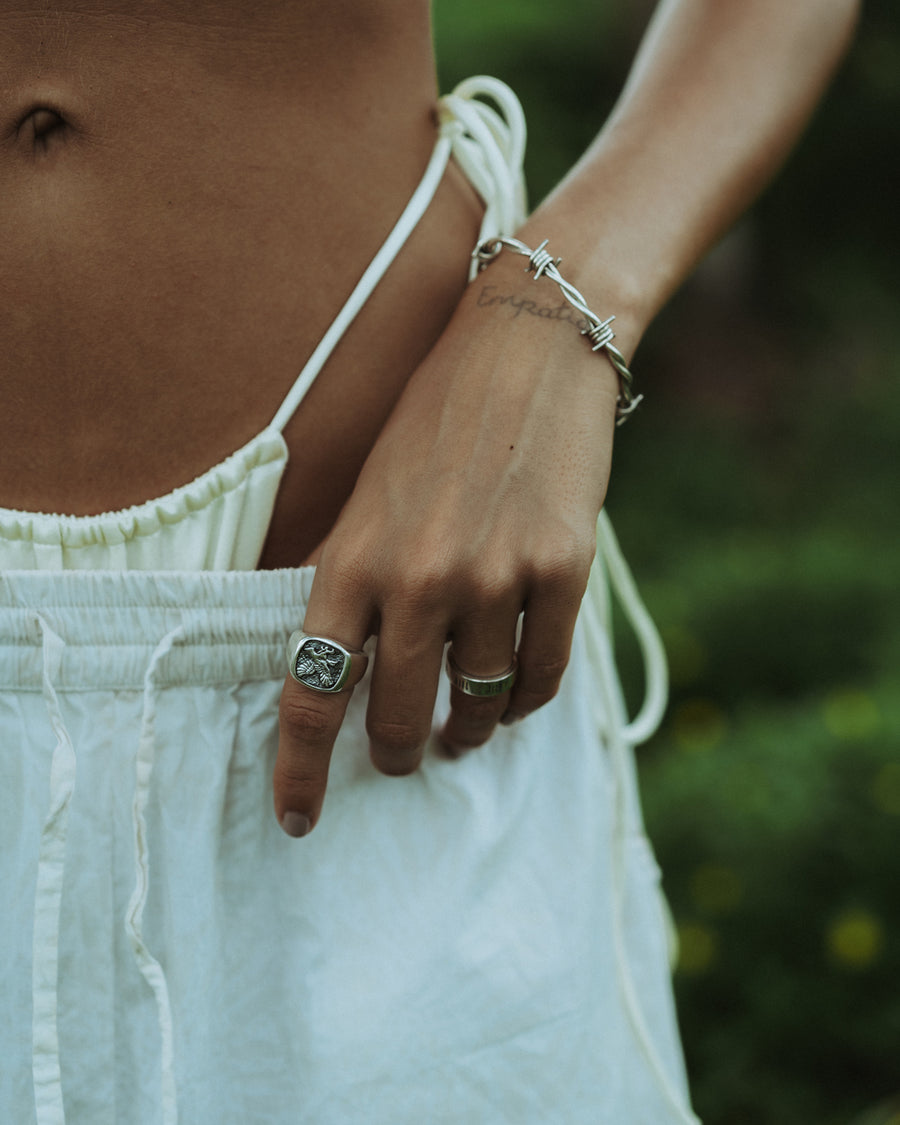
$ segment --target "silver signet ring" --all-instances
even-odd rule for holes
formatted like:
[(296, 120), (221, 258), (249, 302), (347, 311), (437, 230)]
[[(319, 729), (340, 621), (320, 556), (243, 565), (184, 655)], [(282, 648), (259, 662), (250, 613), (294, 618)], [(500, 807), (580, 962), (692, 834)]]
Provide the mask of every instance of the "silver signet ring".
[(297, 630), (290, 637), (288, 648), (288, 671), (296, 681), (313, 690), (326, 693), (335, 693), (353, 688), (364, 675), (368, 662), (368, 656), (362, 651), (349, 648), (332, 639)]

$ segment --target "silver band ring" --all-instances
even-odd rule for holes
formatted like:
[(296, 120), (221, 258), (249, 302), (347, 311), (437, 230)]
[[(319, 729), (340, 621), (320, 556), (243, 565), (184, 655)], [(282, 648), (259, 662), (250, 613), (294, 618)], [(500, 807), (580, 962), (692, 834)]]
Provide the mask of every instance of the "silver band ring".
[(488, 677), (479, 677), (463, 672), (455, 662), (451, 648), (447, 652), (446, 670), (450, 683), (466, 695), (481, 698), (491, 698), (506, 693), (515, 682), (517, 670), (517, 658), (514, 656), (511, 664), (507, 670), (499, 675)]
[(353, 688), (364, 675), (368, 662), (368, 656), (362, 651), (349, 648), (330, 638), (309, 634), (297, 629), (291, 636), (288, 645), (288, 671), (296, 681), (313, 690), (326, 693), (335, 693)]

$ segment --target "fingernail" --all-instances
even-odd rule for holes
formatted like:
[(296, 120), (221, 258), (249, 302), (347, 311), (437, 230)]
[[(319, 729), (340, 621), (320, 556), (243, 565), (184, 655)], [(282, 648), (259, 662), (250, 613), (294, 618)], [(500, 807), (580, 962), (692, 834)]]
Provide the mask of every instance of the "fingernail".
[(521, 713), (512, 711), (508, 711), (501, 717), (500, 722), (502, 725), (509, 726), (518, 722), (525, 718), (525, 715)]
[(309, 833), (311, 827), (311, 823), (309, 818), (303, 814), (295, 811), (288, 811), (283, 816), (280, 823), (284, 831), (290, 836), (296, 838), (302, 837)]

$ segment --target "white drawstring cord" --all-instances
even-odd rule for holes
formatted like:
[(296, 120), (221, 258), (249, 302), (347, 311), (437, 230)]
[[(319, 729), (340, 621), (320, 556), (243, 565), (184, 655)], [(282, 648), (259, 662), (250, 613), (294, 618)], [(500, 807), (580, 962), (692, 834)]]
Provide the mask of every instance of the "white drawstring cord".
[(297, 408), (336, 346), (396, 257), (429, 205), (442, 178), (450, 155), (451, 145), (448, 137), (440, 135), (422, 180), (407, 204), (397, 223), (361, 277), (347, 301), (323, 336), (270, 424), (270, 428), (280, 432), (295, 413)]
[[(524, 116), (515, 95), (500, 81), (485, 77), (466, 80), (438, 103), (440, 133), (422, 180), (389, 235), (364, 272), (347, 301), (318, 344), (270, 424), (270, 429), (282, 431), (337, 345), (406, 242), (428, 208), (444, 174), (451, 151), (486, 204), (481, 235), (511, 233), (524, 216), (524, 190), (520, 171), (525, 142)], [(502, 109), (505, 119), (484, 103), (472, 100), (477, 94), (492, 97)]]
[(54, 682), (58, 679), (65, 643), (39, 613), (35, 618), (41, 631), (42, 649), (42, 691), (49, 719), (57, 739), (51, 760), (49, 808), (42, 831), (38, 860), (33, 927), (32, 999), (32, 1071), (37, 1125), (65, 1125), (58, 1033), (58, 977), (61, 900), (64, 880), (69, 809), (76, 781), (76, 758), (73, 744), (62, 717)]
[(699, 1118), (693, 1113), (682, 1092), (671, 1077), (660, 1056), (647, 1023), (635, 985), (625, 941), (626, 849), (629, 837), (628, 824), (628, 809), (633, 778), (629, 754), (630, 748), (622, 734), (627, 728), (619, 692), (613, 655), (608, 643), (601, 640), (598, 646), (600, 657), (598, 676), (604, 703), (611, 717), (609, 743), (615, 777), (615, 827), (613, 839), (614, 918), (613, 929), (617, 973), (627, 1013), (637, 1040), (660, 1090), (680, 1120), (687, 1125), (700, 1125)]
[(668, 666), (664, 647), (658, 631), (637, 590), (636, 585), (622, 553), (608, 516), (602, 511), (598, 520), (597, 530), (599, 550), (608, 572), (611, 584), (639, 643), (642, 652), (645, 674), (645, 696), (638, 714), (624, 729), (623, 738), (633, 745), (638, 745), (646, 741), (656, 732), (664, 716), (668, 698)]
[[(459, 83), (450, 96), (472, 101), (477, 98), (488, 97), (501, 109), (502, 117), (493, 112), (486, 114), (485, 120), (504, 156), (504, 161), (513, 174), (513, 181), (517, 180), (522, 168), (526, 149), (527, 133), (525, 118), (520, 102), (508, 85), (493, 76), (480, 75), (470, 77)], [(485, 110), (483, 103), (472, 102), (480, 109)]]
[[(613, 935), (617, 974), (628, 1019), (658, 1087), (684, 1125), (699, 1125), (699, 1121), (665, 1066), (656, 1047), (636, 989), (625, 942), (625, 910), (628, 838), (642, 831), (637, 784), (631, 752), (634, 745), (649, 738), (661, 722), (665, 710), (667, 691), (667, 669), (664, 649), (655, 626), (641, 600), (606, 513), (602, 513), (598, 521), (598, 556), (593, 567), (584, 608), (589, 659), (596, 672), (599, 689), (598, 721), (608, 745), (615, 782), (615, 798), (612, 867), (613, 883)], [(636, 719), (628, 723), (610, 639), (610, 606), (606, 575), (639, 640), (645, 665), (645, 697)]]
[[(504, 83), (486, 76), (477, 76), (460, 83), (452, 93), (440, 100), (441, 119), (451, 125), (454, 157), (486, 205), (478, 240), (497, 235), (510, 236), (525, 219), (526, 201), (522, 166), (526, 141), (525, 118), (518, 99)], [(500, 108), (501, 114), (483, 102), (474, 100), (477, 96), (489, 96)], [(477, 273), (477, 263), (471, 263), (469, 275), (471, 281)]]
[(177, 1093), (174, 1072), (174, 1027), (167, 981), (162, 967), (147, 948), (142, 931), (143, 914), (148, 894), (150, 869), (145, 814), (155, 756), (156, 676), (159, 666), (186, 629), (183, 622), (167, 633), (155, 648), (144, 676), (144, 698), (140, 737), (136, 759), (136, 779), (133, 803), (133, 818), (136, 882), (126, 913), (125, 926), (139, 970), (152, 989), (156, 999), (161, 1045), (161, 1069), (163, 1125), (178, 1125)]

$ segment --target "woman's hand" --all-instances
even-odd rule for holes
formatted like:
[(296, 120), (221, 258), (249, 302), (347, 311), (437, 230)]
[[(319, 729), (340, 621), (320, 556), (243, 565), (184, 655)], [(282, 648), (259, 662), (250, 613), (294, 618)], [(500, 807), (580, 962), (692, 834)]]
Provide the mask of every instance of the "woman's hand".
[[(367, 717), (373, 763), (385, 774), (400, 775), (415, 771), (430, 733), (445, 644), (451, 640), (457, 666), (474, 677), (503, 674), (514, 660), (519, 615), (524, 613), (518, 652), (518, 675), (512, 690), (496, 698), (474, 698), (452, 688), (450, 716), (441, 736), (451, 755), (484, 744), (498, 723), (523, 717), (554, 696), (568, 659), (572, 633), (594, 553), (596, 520), (608, 482), (618, 380), (604, 355), (594, 355), (553, 283), (529, 280), (519, 259), (500, 259), (471, 284), (447, 330), (411, 380), (362, 470), (354, 491), (322, 550), (303, 628), (356, 649), (378, 634)], [(281, 699), (279, 749), (274, 779), (276, 812), (286, 832), (301, 836), (315, 824), (321, 810), (332, 749), (350, 694), (321, 694), (288, 678)]]
[[(513, 655), (518, 615), (524, 611), (517, 681), (508, 698), (476, 701), (453, 690), (444, 741), (457, 751), (484, 742), (502, 715), (523, 716), (552, 697), (566, 663), (574, 622), (593, 552), (595, 522), (608, 480), (617, 380), (605, 357), (595, 357), (571, 323), (553, 285), (524, 281), (520, 264), (502, 256), (469, 288), (449, 328), (410, 381), (322, 552), (304, 627), (358, 648), (371, 633), (379, 634), (367, 720), (375, 765), (387, 773), (407, 773), (416, 768), (429, 730), (445, 641), (452, 639), (457, 666), (473, 676), (505, 672)], [(592, 299), (611, 301), (597, 311), (614, 311), (625, 358), (668, 296), (774, 172), (799, 132), (848, 42), (860, 0), (808, 0), (788, 6), (774, 0), (727, 6), (712, 0), (665, 0), (659, 5), (618, 106), (585, 156), (527, 223), (521, 239), (532, 246), (551, 233), (554, 253), (578, 252), (580, 271), (567, 277)], [(320, 695), (288, 680), (281, 702), (281, 737), (275, 775), (275, 809), (287, 830), (300, 835), (314, 823), (321, 809), (331, 749), (346, 707), (347, 695)]]

